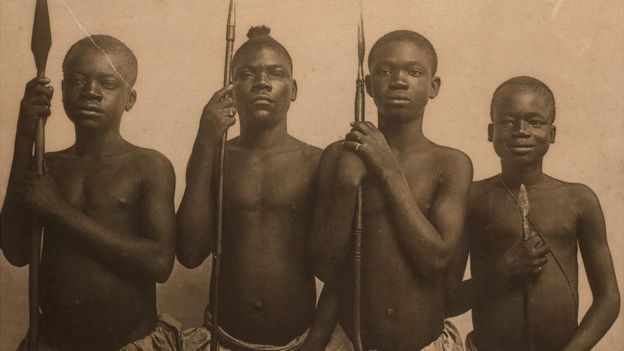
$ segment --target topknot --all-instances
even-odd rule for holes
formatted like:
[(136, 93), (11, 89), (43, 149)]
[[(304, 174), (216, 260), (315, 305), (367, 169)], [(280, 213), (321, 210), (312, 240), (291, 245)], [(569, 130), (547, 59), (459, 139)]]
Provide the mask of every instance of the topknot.
[(270, 32), (270, 28), (264, 25), (259, 25), (261, 26), (252, 26), (249, 30), (246, 36), (250, 39), (252, 39), (264, 36), (269, 36)]

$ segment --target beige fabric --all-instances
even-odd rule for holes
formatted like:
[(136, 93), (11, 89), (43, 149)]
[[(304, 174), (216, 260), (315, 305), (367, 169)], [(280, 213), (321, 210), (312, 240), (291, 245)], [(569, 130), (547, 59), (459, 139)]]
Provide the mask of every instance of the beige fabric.
[(467, 335), (465, 343), (466, 347), (466, 351), (478, 351), (478, 350), (473, 340), (473, 336), (474, 330)]
[(444, 329), (441, 335), (434, 341), (429, 345), (422, 349), (421, 351), (464, 351), (464, 347), (458, 329), (449, 321), (445, 319)]
[[(296, 350), (301, 347), (309, 332), (309, 330), (300, 336), (294, 339), (286, 345), (282, 346), (252, 344), (237, 339), (228, 334), (221, 328), (219, 328), (220, 339), (227, 344), (231, 344), (240, 349), (252, 351), (256, 350), (267, 351), (274, 351), (278, 350), (283, 351), (287, 351)], [(183, 333), (183, 351), (209, 351), (212, 337), (211, 332), (208, 328), (204, 327), (187, 329)], [(351, 343), (340, 327), (337, 327), (324, 351), (352, 351), (353, 347)], [(232, 349), (219, 345), (219, 351), (232, 351)]]
[[(160, 314), (156, 329), (149, 335), (141, 339), (123, 346), (119, 351), (182, 351), (181, 324), (169, 315), (164, 314)], [(40, 336), (37, 351), (59, 351), (48, 345), (44, 339)], [(20, 344), (17, 349), (19, 351), (28, 351), (27, 336)]]

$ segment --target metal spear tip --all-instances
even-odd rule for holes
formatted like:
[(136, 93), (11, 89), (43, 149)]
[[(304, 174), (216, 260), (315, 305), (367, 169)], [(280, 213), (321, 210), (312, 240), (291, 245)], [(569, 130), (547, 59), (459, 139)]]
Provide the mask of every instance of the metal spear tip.
[(520, 187), (518, 198), (519, 205), (523, 215), (527, 215), (530, 211), (530, 207), (528, 198), (528, 194), (526, 188), (524, 184), (521, 184)]
[(46, 63), (51, 44), (51, 32), (47, 1), (45, 0), (37, 0), (35, 10), (31, 43), (31, 49), (34, 55), (35, 61), (37, 67), (38, 75), (42, 75), (45, 70)]
[(358, 57), (361, 63), (363, 61), (365, 54), (365, 40), (364, 35), (363, 22), (362, 13), (360, 13), (360, 21), (358, 25)]

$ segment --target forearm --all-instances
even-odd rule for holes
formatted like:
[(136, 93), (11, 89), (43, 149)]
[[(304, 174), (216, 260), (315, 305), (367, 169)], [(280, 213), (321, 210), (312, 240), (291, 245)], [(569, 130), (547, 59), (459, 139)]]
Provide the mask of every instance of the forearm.
[(465, 313), (472, 308), (477, 298), (493, 290), (499, 290), (505, 283), (508, 279), (504, 276), (503, 272), (499, 269), (497, 264), (491, 266), (483, 272), (467, 280), (463, 281), (454, 288), (448, 289), (446, 297), (446, 318), (454, 317)]
[(335, 180), (331, 187), (330, 194), (326, 194), (326, 199), (321, 206), (317, 205), (317, 212), (314, 217), (311, 234), (310, 252), (309, 257), (313, 263), (315, 274), (325, 281), (336, 275), (338, 268), (344, 265), (351, 251), (353, 218), (358, 185), (349, 185)]
[(444, 270), (452, 256), (452, 249), (444, 243), (440, 234), (423, 213), (417, 203), (403, 173), (398, 171), (384, 173), (382, 180), (386, 193), (386, 200), (389, 207), (389, 211), (395, 230), (395, 234), (406, 256), (422, 274), (427, 275)]
[(49, 220), (49, 224), (61, 229), (57, 235), (66, 235), (65, 239), (76, 242), (82, 247), (91, 252), (108, 266), (115, 267), (121, 272), (127, 273), (132, 276), (163, 283), (168, 277), (172, 268), (174, 255), (173, 246), (169, 250), (167, 245), (163, 245), (155, 240), (137, 236), (136, 233), (128, 233), (106, 227), (75, 209), (67, 205), (57, 211)]
[(15, 141), (13, 158), (7, 190), (2, 211), (2, 249), (8, 261), (15, 265), (20, 266), (26, 265), (29, 261), (31, 238), (30, 231), (33, 230), (33, 222), (34, 218), (28, 210), (22, 205), (18, 203), (16, 195), (16, 189), (30, 166), (32, 154), (32, 147), (33, 143), (32, 138), (17, 133)]
[(619, 294), (615, 292), (608, 296), (596, 299), (583, 318), (577, 330), (569, 342), (563, 350), (566, 351), (581, 351), (591, 350), (605, 334), (614, 322), (619, 314), (620, 304)]
[(186, 188), (176, 217), (178, 233), (177, 248), (178, 259), (185, 267), (192, 268), (199, 266), (212, 251), (214, 238), (214, 210), (215, 198), (213, 180), (213, 170), (218, 149), (218, 144), (205, 142), (198, 137), (196, 142), (187, 167)]
[(329, 342), (336, 327), (338, 319), (339, 307), (337, 292), (331, 283), (326, 283), (321, 293), (315, 314), (313, 323), (308, 337), (301, 351), (308, 350), (315, 351), (320, 350), (324, 350)]

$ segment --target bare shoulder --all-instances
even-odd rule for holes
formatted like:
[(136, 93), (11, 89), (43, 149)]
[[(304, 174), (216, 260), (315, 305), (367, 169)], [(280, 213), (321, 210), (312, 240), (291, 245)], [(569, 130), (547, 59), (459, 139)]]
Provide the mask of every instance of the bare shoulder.
[(161, 153), (155, 150), (136, 146), (132, 146), (132, 149), (128, 152), (129, 158), (127, 162), (131, 162), (138, 166), (139, 170), (141, 171), (144, 178), (156, 180), (156, 179), (161, 178), (167, 181), (173, 181), (175, 176), (173, 167), (169, 159)]
[(588, 213), (593, 213), (598, 210), (601, 211), (599, 200), (594, 191), (588, 186), (584, 184), (563, 181), (552, 177), (548, 177), (550, 182), (553, 184), (552, 188), (557, 191), (557, 196), (568, 201), (567, 202), (575, 205), (581, 215)]
[(470, 195), (469, 197), (470, 203), (475, 202), (479, 203), (483, 201), (487, 198), (491, 198), (493, 193), (501, 186), (497, 175), (484, 179), (472, 182), (470, 188)]
[(319, 148), (312, 145), (308, 144), (293, 137), (290, 137), (290, 147), (299, 152), (301, 156), (302, 156), (312, 164), (317, 165), (322, 157), (323, 150)]
[(468, 155), (461, 151), (453, 148), (433, 144), (430, 152), (434, 162), (437, 166), (440, 173), (442, 184), (456, 184), (461, 187), (468, 189), (472, 180), (473, 172), (472, 163)]

